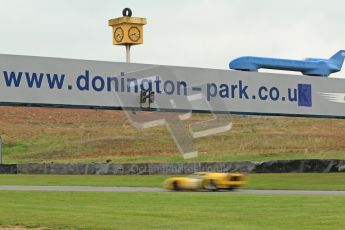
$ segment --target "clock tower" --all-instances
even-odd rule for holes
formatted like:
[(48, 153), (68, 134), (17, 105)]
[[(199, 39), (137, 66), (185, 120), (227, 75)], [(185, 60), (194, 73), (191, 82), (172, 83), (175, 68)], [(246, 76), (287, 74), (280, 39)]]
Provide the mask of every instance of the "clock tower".
[(132, 12), (130, 8), (126, 8), (122, 11), (123, 17), (108, 20), (108, 25), (112, 27), (113, 45), (122, 45), (126, 46), (127, 59), (126, 57), (127, 62), (130, 62), (130, 46), (135, 45), (143, 44), (143, 26), (147, 23), (146, 18), (142, 18), (132, 17)]

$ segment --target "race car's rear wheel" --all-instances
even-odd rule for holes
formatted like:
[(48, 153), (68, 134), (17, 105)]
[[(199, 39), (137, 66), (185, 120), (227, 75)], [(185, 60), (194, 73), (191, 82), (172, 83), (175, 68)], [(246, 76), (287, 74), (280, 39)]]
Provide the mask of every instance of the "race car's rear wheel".
[(208, 190), (216, 191), (217, 189), (217, 185), (215, 181), (213, 180), (207, 180), (204, 182), (204, 186), (203, 187)]
[(175, 180), (172, 184), (173, 190), (177, 191), (181, 189), (178, 182), (176, 181)]

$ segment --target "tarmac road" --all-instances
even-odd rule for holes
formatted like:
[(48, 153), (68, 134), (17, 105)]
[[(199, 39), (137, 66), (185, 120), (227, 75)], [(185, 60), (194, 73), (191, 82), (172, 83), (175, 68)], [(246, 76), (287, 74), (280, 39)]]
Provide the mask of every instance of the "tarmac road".
[[(72, 191), (107, 192), (173, 192), (171, 191), (160, 188), (140, 187), (107, 187), (85, 186), (0, 186), (0, 191), (61, 191)], [(298, 190), (257, 190), (237, 189), (239, 190), (227, 191), (219, 191), (223, 193), (234, 194), (242, 194), (265, 195), (316, 195), (339, 196), (345, 196), (345, 191), (320, 191)], [(202, 192), (209, 192), (207, 191), (199, 191)], [(214, 193), (213, 191), (209, 193)]]

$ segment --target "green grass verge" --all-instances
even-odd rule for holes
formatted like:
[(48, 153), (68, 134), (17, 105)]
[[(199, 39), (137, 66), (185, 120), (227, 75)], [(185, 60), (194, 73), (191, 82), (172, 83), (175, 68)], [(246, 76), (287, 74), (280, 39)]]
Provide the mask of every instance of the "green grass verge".
[(242, 195), (227, 193), (190, 193), (186, 192), (176, 193), (133, 193), (81, 192), (58, 192), (0, 191), (0, 225), (5, 226), (12, 225), (20, 225), (30, 227), (45, 227), (49, 229), (161, 229), (199, 229), (241, 229), (245, 230), (258, 229), (342, 229), (345, 216), (344, 197), (320, 196), (288, 196), (278, 195), (274, 196)]
[(281, 174), (253, 174), (249, 175), (249, 179), (248, 188), (255, 189), (285, 189), (308, 190), (345, 190), (345, 173), (287, 173)]
[[(163, 181), (170, 176), (162, 175), (126, 175), (122, 176), (102, 175), (31, 175), (19, 174), (17, 175), (0, 175), (0, 185), (58, 185), (93, 186), (128, 186), (151, 187), (161, 187)], [(247, 175), (249, 182), (246, 188), (251, 189), (287, 189), (310, 190), (345, 190), (345, 173), (291, 173), (285, 174), (251, 174)]]
[(36, 175), (14, 174), (9, 175), (0, 175), (0, 185), (25, 185), (60, 186), (58, 185), (67, 186), (124, 186), (147, 187), (161, 187), (162, 183), (169, 176), (159, 175), (126, 175), (122, 176), (102, 175)]

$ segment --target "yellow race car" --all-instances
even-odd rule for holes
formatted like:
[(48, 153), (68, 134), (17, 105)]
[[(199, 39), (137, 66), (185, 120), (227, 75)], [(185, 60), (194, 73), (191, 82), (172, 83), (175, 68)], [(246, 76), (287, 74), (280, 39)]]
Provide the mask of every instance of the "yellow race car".
[(190, 175), (186, 177), (173, 177), (168, 179), (164, 181), (163, 186), (165, 189), (174, 190), (196, 190), (201, 189), (212, 190), (212, 191), (220, 189), (234, 189), (246, 185), (246, 180), (244, 175), (240, 173), (225, 173), (203, 172), (199, 172)]

